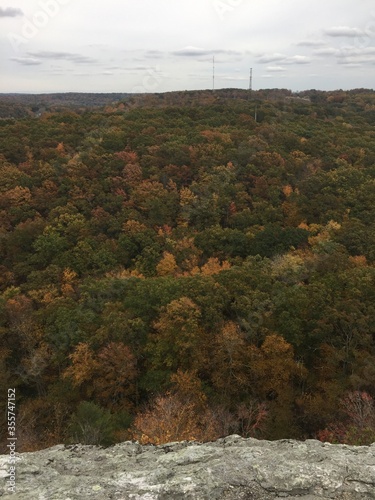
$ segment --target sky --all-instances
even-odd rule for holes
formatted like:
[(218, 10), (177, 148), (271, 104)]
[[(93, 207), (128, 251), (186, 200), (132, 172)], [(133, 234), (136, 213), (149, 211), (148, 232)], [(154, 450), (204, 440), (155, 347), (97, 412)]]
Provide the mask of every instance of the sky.
[(53, 92), (158, 92), (218, 88), (250, 88), (250, 68), (252, 68), (252, 89), (283, 88), (298, 91), (309, 89), (328, 90), (360, 88), (374, 88), (375, 74), (375, 3), (371, 0), (107, 0), (0, 0), (0, 92), (44, 93)]

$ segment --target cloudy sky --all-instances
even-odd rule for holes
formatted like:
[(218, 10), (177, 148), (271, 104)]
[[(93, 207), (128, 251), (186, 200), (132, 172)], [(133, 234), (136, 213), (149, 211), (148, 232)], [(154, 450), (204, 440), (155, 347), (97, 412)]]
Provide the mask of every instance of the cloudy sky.
[(375, 74), (375, 5), (373, 0), (101, 0), (0, 0), (0, 92), (157, 92), (212, 88), (213, 57), (215, 61), (215, 88), (231, 87), (248, 88), (250, 68), (253, 68), (253, 88), (323, 89), (374, 88)]

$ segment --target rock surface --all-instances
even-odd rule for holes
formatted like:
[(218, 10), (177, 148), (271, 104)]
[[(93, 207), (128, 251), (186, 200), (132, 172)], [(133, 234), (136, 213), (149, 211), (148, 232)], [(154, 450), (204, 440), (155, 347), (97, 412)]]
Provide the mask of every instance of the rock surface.
[(1, 498), (17, 500), (80, 500), (85, 499), (116, 500), (237, 500), (246, 499), (263, 500), (288, 498), (296, 500), (339, 499), (346, 500), (375, 499), (375, 444), (368, 447), (357, 447), (334, 445), (313, 440), (302, 442), (287, 440), (273, 442), (230, 436), (211, 443), (200, 444), (188, 442), (172, 443), (156, 447), (125, 442), (106, 449), (80, 445), (67, 446), (61, 445), (37, 452), (20, 454), (16, 464), (16, 493), (8, 492), (9, 456), (0, 455)]

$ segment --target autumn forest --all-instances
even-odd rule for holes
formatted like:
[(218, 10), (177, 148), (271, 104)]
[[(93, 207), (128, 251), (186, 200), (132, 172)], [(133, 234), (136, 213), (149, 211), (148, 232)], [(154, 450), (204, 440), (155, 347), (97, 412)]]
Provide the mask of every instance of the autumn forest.
[[(375, 91), (363, 89), (331, 92), (274, 90), (250, 91), (229, 89), (136, 95), (0, 96), (0, 407), (6, 408), (7, 388), (16, 388), (18, 451), (30, 451), (61, 443), (109, 444), (130, 439), (153, 444), (186, 439), (209, 441), (232, 433), (264, 439), (315, 438), (334, 443), (366, 444), (375, 441)], [(1, 442), (5, 442), (5, 411), (0, 416)]]

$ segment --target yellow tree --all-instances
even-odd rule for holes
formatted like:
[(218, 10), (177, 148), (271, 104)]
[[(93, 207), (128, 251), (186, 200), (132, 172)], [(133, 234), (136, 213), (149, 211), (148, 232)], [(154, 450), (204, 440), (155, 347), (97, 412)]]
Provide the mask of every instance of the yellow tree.
[(201, 271), (203, 275), (212, 275), (217, 274), (225, 270), (227, 270), (231, 268), (231, 264), (227, 261), (222, 261), (224, 262), (220, 263), (219, 259), (215, 257), (210, 257), (212, 258), (209, 258), (206, 264), (201, 267)]
[(189, 440), (208, 441), (216, 439), (220, 436), (218, 423), (207, 405), (201, 382), (194, 371), (179, 371), (170, 378), (174, 385), (173, 390), (157, 397), (136, 416), (133, 426), (133, 438), (138, 440), (143, 444), (160, 444), (175, 441)]
[[(95, 354), (87, 343), (79, 343), (76, 347), (74, 351), (69, 357), (72, 363), (64, 372), (64, 377), (71, 379), (74, 386), (81, 387), (92, 381), (98, 369), (98, 363), (95, 358)], [(91, 396), (93, 389), (91, 383), (89, 388), (87, 388), (87, 394)]]
[(178, 267), (174, 255), (167, 251), (165, 251), (162, 258), (156, 267), (157, 275), (160, 276), (171, 276), (175, 275)]
[(76, 283), (77, 273), (69, 268), (65, 268), (62, 274), (61, 281), (61, 291), (64, 296), (70, 296), (74, 295), (75, 290), (74, 287)]
[(120, 342), (111, 342), (97, 353), (94, 352), (87, 343), (82, 343), (78, 344), (73, 353), (69, 356), (73, 364), (65, 370), (64, 377), (70, 378), (74, 386), (79, 387), (86, 397), (92, 397), (108, 408), (127, 409), (132, 406), (132, 399), (135, 393), (135, 381), (137, 373), (136, 366), (136, 360), (129, 347)]

